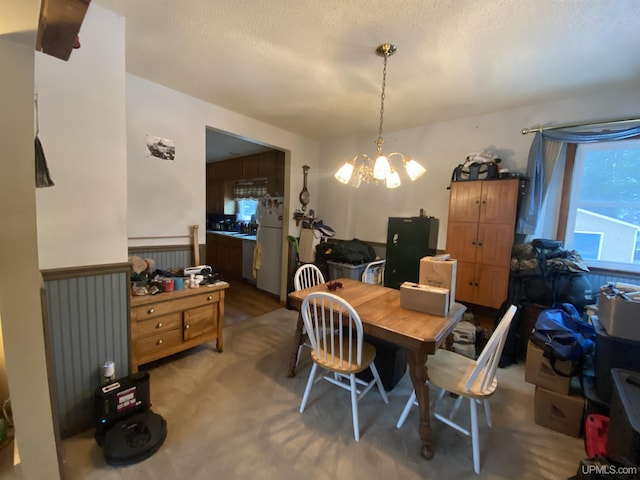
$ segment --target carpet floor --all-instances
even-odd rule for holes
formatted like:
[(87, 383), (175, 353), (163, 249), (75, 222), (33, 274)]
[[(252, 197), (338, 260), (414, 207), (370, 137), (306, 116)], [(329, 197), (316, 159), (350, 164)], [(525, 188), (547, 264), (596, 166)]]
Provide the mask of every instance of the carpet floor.
[[(151, 457), (137, 464), (123, 467), (109, 467), (93, 437), (93, 430), (62, 441), (65, 474), (68, 479), (104, 480), (117, 479), (295, 479), (399, 479), (406, 480), (431, 478), (462, 479), (564, 479), (575, 474), (580, 460), (585, 457), (583, 440), (552, 431), (535, 424), (533, 418), (534, 386), (524, 383), (524, 367), (521, 363), (498, 371), (499, 388), (492, 399), (493, 429), (487, 428), (484, 415), (480, 415), (481, 474), (474, 475), (470, 439), (438, 421), (432, 421), (435, 455), (430, 462), (420, 457), (417, 412), (414, 407), (401, 430), (394, 426), (413, 387), (407, 373), (389, 394), (390, 403), (386, 406), (374, 389), (359, 403), (361, 436), (359, 443), (353, 440), (349, 393), (326, 382), (318, 382), (312, 390), (307, 408), (302, 415), (298, 410), (312, 362), (306, 348), (295, 379), (286, 375), (297, 315), (295, 311), (279, 310), (224, 328), (225, 350), (220, 354), (207, 344), (146, 366), (150, 374), (152, 410), (166, 418), (168, 434), (163, 446)], [(463, 423), (469, 410), (461, 408), (458, 414)]]

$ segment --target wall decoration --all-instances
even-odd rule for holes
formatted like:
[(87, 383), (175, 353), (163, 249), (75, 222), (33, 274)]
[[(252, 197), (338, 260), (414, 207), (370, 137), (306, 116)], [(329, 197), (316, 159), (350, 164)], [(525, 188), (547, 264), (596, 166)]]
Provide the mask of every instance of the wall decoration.
[(175, 156), (175, 141), (150, 135), (146, 135), (146, 144), (148, 152), (147, 158), (150, 156), (166, 160), (174, 160)]

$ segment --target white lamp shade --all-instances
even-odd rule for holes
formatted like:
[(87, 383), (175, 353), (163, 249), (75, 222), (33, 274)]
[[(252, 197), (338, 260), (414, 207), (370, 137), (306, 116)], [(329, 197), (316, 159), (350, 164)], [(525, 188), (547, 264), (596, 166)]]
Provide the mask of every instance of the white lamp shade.
[(356, 171), (351, 177), (350, 182), (349, 180), (349, 185), (354, 187), (358, 189), (361, 184), (362, 180), (362, 174), (360, 171)]
[(348, 184), (353, 172), (354, 166), (352, 163), (347, 162), (335, 173), (335, 178), (342, 183), (344, 184)]
[(389, 175), (386, 180), (386, 187), (391, 189), (392, 188), (396, 188), (400, 186), (401, 184), (400, 178), (397, 171), (395, 171)]
[(380, 155), (376, 160), (374, 166), (373, 177), (378, 180), (385, 180), (391, 173), (391, 168), (390, 164), (388, 160), (384, 155)]
[(406, 163), (405, 167), (407, 174), (412, 181), (414, 181), (425, 173), (425, 168), (419, 163), (412, 159)]

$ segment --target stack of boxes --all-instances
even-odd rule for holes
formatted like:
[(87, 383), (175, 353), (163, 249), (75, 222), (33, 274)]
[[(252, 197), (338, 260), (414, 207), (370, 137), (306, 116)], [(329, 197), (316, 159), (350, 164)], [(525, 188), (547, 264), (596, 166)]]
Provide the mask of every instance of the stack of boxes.
[(525, 381), (535, 385), (534, 418), (536, 423), (547, 428), (575, 437), (580, 437), (582, 433), (583, 418), (585, 402), (578, 377), (570, 377), (572, 365), (570, 361), (557, 361), (553, 368), (548, 358), (544, 357), (543, 350), (529, 341), (527, 349), (525, 376)]
[(420, 259), (419, 278), (419, 283), (405, 282), (400, 286), (400, 297), (401, 307), (441, 316), (446, 316), (455, 303), (455, 289), (457, 261), (449, 259), (448, 255), (434, 257), (428, 256)]
[(600, 292), (597, 306), (589, 306), (588, 310), (596, 332), (594, 361), (592, 369), (585, 371), (584, 378), (585, 396), (587, 400), (587, 413), (595, 413), (608, 415), (614, 387), (611, 371), (615, 368), (625, 369), (631, 371), (640, 371), (640, 292), (640, 286), (626, 284), (604, 285)]

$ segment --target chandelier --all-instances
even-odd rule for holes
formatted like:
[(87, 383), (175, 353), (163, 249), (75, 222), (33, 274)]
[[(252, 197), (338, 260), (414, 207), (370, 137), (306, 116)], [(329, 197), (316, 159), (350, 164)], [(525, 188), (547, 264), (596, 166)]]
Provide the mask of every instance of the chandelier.
[(398, 152), (391, 153), (387, 155), (382, 154), (382, 146), (384, 142), (382, 136), (387, 64), (388, 57), (396, 53), (397, 47), (392, 44), (382, 44), (376, 50), (376, 54), (384, 58), (383, 76), (378, 136), (375, 142), (377, 146), (377, 153), (375, 161), (366, 154), (357, 154), (351, 161), (345, 162), (335, 174), (335, 178), (342, 183), (358, 188), (362, 182), (380, 184), (385, 183), (387, 188), (395, 188), (401, 185), (400, 176), (390, 160), (395, 157), (399, 157), (410, 179), (414, 181), (425, 173), (425, 168), (418, 162)]

